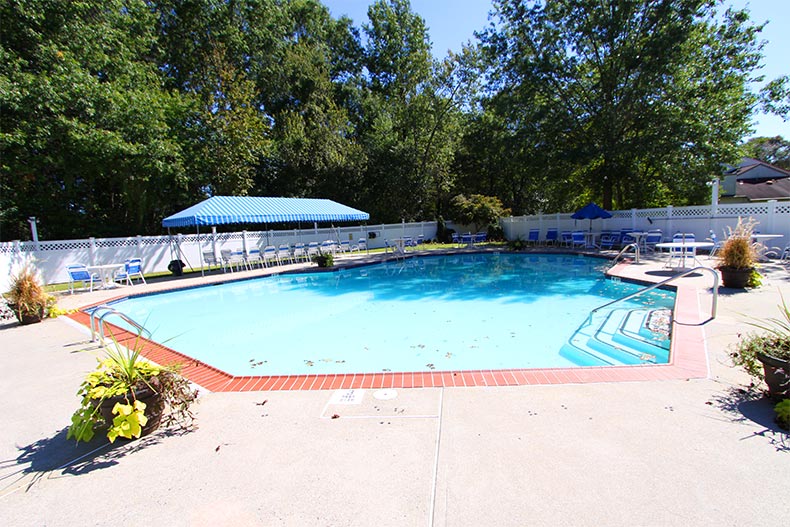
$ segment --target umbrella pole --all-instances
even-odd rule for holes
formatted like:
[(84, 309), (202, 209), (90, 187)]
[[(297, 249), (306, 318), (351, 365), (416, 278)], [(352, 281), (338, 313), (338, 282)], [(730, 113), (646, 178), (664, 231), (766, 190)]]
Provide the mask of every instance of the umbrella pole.
[(205, 265), (203, 255), (202, 247), (200, 242), (199, 233), (199, 225), (196, 224), (197, 239), (197, 243), (199, 251), (200, 256), (201, 268), (201, 276), (204, 277), (205, 275), (204, 269)]

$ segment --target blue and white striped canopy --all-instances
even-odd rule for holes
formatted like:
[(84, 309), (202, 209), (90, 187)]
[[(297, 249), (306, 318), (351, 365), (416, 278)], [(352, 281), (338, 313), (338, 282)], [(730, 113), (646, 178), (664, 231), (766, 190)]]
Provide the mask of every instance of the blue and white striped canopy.
[(369, 214), (327, 199), (270, 197), (228, 196), (215, 196), (166, 218), (162, 222), (163, 227), (175, 227), (245, 223), (321, 222), (338, 221), (364, 221), (369, 219)]

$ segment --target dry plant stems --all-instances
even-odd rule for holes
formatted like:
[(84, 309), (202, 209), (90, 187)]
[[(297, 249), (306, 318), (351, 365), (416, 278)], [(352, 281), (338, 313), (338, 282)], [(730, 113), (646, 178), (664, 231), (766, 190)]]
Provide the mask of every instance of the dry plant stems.
[(758, 244), (752, 241), (752, 235), (757, 222), (751, 218), (745, 221), (740, 217), (736, 226), (734, 229), (728, 227), (729, 235), (723, 244), (718, 254), (718, 258), (720, 262), (719, 267), (735, 269), (750, 269), (754, 267), (760, 256)]
[(55, 298), (45, 292), (39, 280), (34, 267), (27, 263), (12, 280), (12, 286), (6, 297), (13, 311), (23, 316), (40, 315), (44, 316), (46, 309), (55, 305)]

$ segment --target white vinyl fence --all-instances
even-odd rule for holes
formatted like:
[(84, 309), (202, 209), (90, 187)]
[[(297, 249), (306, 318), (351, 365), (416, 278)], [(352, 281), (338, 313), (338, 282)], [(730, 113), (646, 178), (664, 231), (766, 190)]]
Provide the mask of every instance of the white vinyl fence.
[[(33, 260), (45, 284), (67, 282), (65, 266), (72, 263), (94, 265), (121, 262), (128, 258), (139, 257), (144, 261), (144, 273), (165, 272), (170, 260), (181, 259), (189, 270), (201, 267), (201, 251), (213, 251), (219, 256), (221, 249), (249, 249), (263, 245), (272, 245), (319, 242), (329, 239), (354, 243), (365, 238), (369, 248), (385, 247), (385, 240), (408, 236), (415, 237), (421, 235), (427, 240), (436, 238), (437, 222), (410, 223), (290, 230), (245, 231), (228, 233), (207, 233), (164, 236), (138, 236), (126, 238), (93, 238), (76, 240), (8, 242), (0, 243), (0, 291), (8, 291), (10, 277), (27, 261)], [(548, 227), (560, 230), (616, 230), (627, 228), (642, 230), (661, 229), (667, 239), (675, 232), (693, 233), (698, 240), (705, 240), (713, 230), (720, 239), (725, 239), (729, 227), (735, 227), (739, 217), (758, 221), (757, 230), (766, 234), (780, 234), (784, 237), (772, 241), (770, 245), (782, 247), (790, 244), (790, 202), (769, 201), (765, 203), (723, 204), (711, 206), (674, 207), (612, 211), (612, 218), (593, 220), (573, 220), (570, 213), (563, 213), (503, 218), (501, 223), (507, 239), (527, 239), (530, 229), (540, 229), (540, 239), (544, 240)], [(448, 222), (446, 226), (460, 232), (469, 229)]]
[(10, 286), (9, 278), (26, 262), (33, 261), (45, 284), (68, 282), (65, 266), (74, 263), (97, 265), (121, 262), (128, 258), (138, 257), (143, 260), (143, 273), (165, 272), (171, 260), (179, 259), (186, 264), (186, 268), (199, 269), (201, 265), (201, 252), (213, 250), (216, 256), (224, 249), (250, 249), (268, 245), (320, 242), (331, 239), (338, 241), (348, 240), (353, 246), (361, 239), (366, 239), (368, 248), (372, 249), (384, 247), (386, 239), (423, 236), (426, 241), (436, 237), (437, 227), (436, 221), (408, 223), (288, 230), (246, 231), (225, 233), (208, 232), (197, 234), (181, 234), (169, 236), (139, 236), (124, 238), (96, 238), (50, 241), (17, 241), (0, 243), (0, 291), (7, 291)]
[(790, 244), (790, 201), (778, 202), (773, 200), (763, 203), (721, 204), (714, 206), (668, 207), (664, 208), (611, 211), (612, 217), (607, 219), (585, 220), (573, 220), (571, 213), (549, 214), (503, 218), (501, 222), (507, 239), (514, 240), (519, 238), (526, 240), (531, 229), (540, 229), (540, 240), (545, 240), (547, 229), (555, 227), (559, 231), (588, 230), (592, 231), (631, 229), (646, 231), (660, 228), (665, 238), (669, 240), (675, 232), (694, 233), (696, 240), (706, 240), (712, 230), (720, 240), (726, 239), (729, 232), (728, 228), (734, 228), (739, 218), (747, 219), (752, 218), (758, 222), (755, 230), (765, 234), (780, 234), (784, 237), (770, 241), (769, 245), (783, 247)]

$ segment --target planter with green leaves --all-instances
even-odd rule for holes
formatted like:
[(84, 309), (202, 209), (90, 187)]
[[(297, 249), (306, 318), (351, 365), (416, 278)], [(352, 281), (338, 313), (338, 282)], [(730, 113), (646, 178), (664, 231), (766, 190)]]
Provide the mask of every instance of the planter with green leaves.
[(319, 252), (318, 254), (312, 256), (312, 261), (322, 268), (332, 267), (334, 263), (334, 256), (330, 253)]
[(790, 398), (790, 309), (782, 296), (782, 303), (779, 307), (783, 318), (772, 318), (763, 323), (750, 324), (765, 331), (765, 333), (747, 335), (740, 340), (731, 356), (735, 364), (742, 367), (751, 375), (759, 380), (764, 380), (768, 388), (768, 392), (771, 397), (780, 400)]
[(88, 374), (78, 393), (82, 397), (80, 408), (74, 413), (67, 437), (80, 441), (90, 441), (97, 431), (103, 431), (111, 442), (120, 437), (129, 439), (138, 438), (155, 430), (162, 421), (166, 424), (179, 423), (185, 427), (190, 425), (193, 418), (190, 408), (197, 398), (197, 391), (191, 388), (189, 381), (178, 373), (178, 366), (159, 366), (140, 358), (139, 337), (132, 349), (121, 346), (115, 339), (103, 349), (104, 357), (100, 360), (98, 368)]
[(12, 277), (10, 291), (5, 294), (8, 305), (15, 315), (20, 323), (24, 325), (39, 322), (46, 317), (49, 310), (55, 303), (55, 298), (45, 292), (33, 266), (29, 264), (23, 267), (19, 273)]
[(776, 421), (778, 425), (782, 428), (786, 430), (790, 430), (790, 399), (786, 399), (776, 404), (774, 408), (776, 415)]

